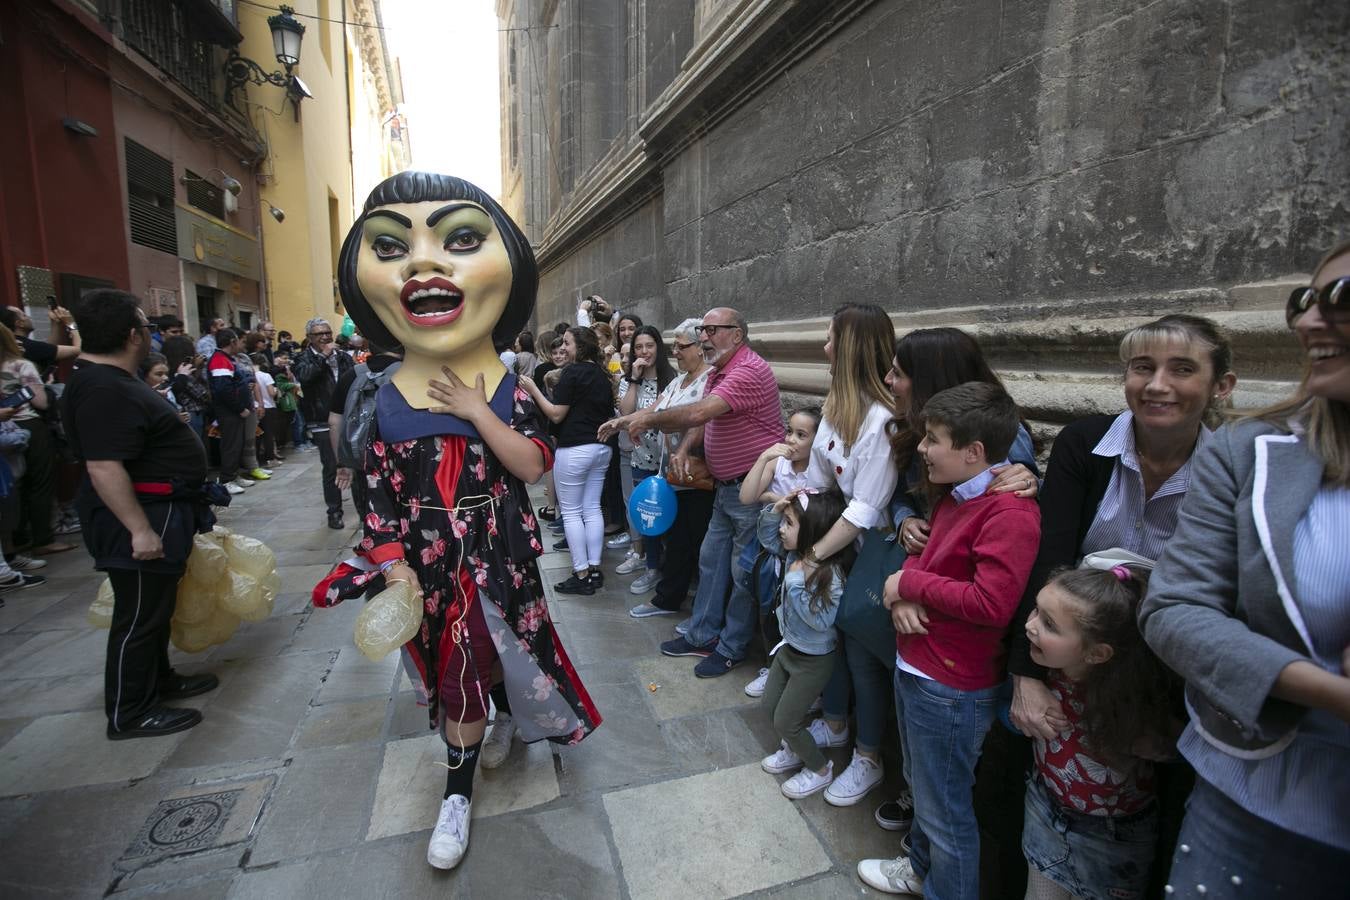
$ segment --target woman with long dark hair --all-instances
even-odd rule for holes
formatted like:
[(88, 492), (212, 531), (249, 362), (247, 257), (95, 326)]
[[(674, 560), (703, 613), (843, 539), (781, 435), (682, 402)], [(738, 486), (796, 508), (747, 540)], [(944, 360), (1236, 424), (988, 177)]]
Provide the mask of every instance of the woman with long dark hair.
[[(367, 502), (359, 551), (389, 584), (401, 582), (417, 593), (424, 609), (421, 628), (404, 647), (407, 665), (428, 705), (432, 724), (446, 741), (448, 762), (443, 804), (428, 847), (428, 863), (442, 870), (456, 866), (467, 849), (474, 773), (480, 754), (485, 768), (504, 761), (517, 730), (523, 739), (575, 744), (601, 721), (553, 629), (535, 559), (543, 552), (524, 482), (536, 482), (553, 462), (553, 444), (532, 401), (501, 363), (497, 353), (515, 339), (532, 312), (537, 286), (536, 261), (522, 232), (490, 196), (461, 178), (406, 171), (387, 179), (372, 191), (343, 245), (338, 268), (342, 300), (358, 329), (379, 347), (404, 350), (402, 367), (378, 393), (366, 458)], [(484, 743), (489, 695), (498, 713), (491, 734)]]
[[(628, 343), (631, 349), (631, 361), (628, 372), (619, 385), (618, 414), (622, 416), (653, 406), (675, 375), (659, 330), (652, 325), (637, 327)], [(630, 521), (631, 550), (616, 570), (620, 574), (627, 574), (645, 566), (645, 570), (630, 586), (630, 593), (641, 595), (655, 587), (660, 578), (661, 556), (660, 536), (643, 539)], [(634, 486), (658, 472), (661, 461), (661, 451), (658, 434), (653, 428), (642, 433), (641, 440), (635, 443), (629, 440), (629, 471), (624, 481), (624, 499), (626, 504)], [(624, 431), (618, 434), (621, 445), (629, 438)], [(620, 330), (634, 316), (620, 319)]]

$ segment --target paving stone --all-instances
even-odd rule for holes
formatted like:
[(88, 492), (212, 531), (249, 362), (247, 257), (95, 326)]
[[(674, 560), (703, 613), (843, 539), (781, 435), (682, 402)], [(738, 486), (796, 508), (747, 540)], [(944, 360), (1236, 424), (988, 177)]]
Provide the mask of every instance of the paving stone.
[(250, 866), (306, 856), (316, 852), (354, 845), (360, 841), (369, 820), (371, 804), (371, 786), (375, 781), (383, 754), (378, 745), (321, 749), (298, 752), (283, 776), (259, 826), (258, 835), (250, 860)]
[[(414, 736), (423, 736), (432, 731), (427, 706), (417, 704), (417, 693), (410, 689), (400, 690), (394, 701), (395, 707), (388, 736), (392, 738)], [(407, 687), (406, 677), (399, 682), (400, 687)]]
[(648, 630), (643, 628), (641, 622), (628, 616), (625, 608), (621, 615), (597, 615), (582, 611), (569, 611), (566, 619), (558, 624), (558, 630), (569, 656), (576, 665), (619, 659), (623, 660), (649, 658), (658, 652), (658, 645)]
[(9, 632), (14, 630), (31, 631), (36, 629), (25, 627), (26, 623), (60, 602), (61, 598), (48, 596), (29, 599), (25, 592), (11, 593), (4, 596), (4, 606), (0, 608), (0, 632)]
[[(669, 753), (662, 740), (663, 728), (656, 720), (641, 693), (646, 690), (635, 685), (630, 677), (619, 676), (614, 680), (604, 679), (597, 671), (582, 669), (579, 674), (604, 719), (600, 727), (577, 746), (560, 748), (562, 789), (566, 795), (571, 796), (643, 782), (659, 776), (679, 773), (680, 757)], [(618, 670), (626, 676), (627, 666)]]
[[(755, 764), (608, 793), (603, 798), (631, 897), (640, 900), (681, 896), (731, 897), (827, 871), (832, 865), (824, 849), (779, 790), (776, 780), (762, 772)], [(751, 827), (753, 823), (771, 823), (772, 827)]]
[(837, 873), (830, 873), (825, 875), (746, 895), (743, 900), (803, 900), (819, 900), (819, 898), (840, 898), (854, 896), (867, 896), (880, 897), (889, 896), (867, 888), (856, 876)]
[[(863, 799), (852, 807), (835, 807), (826, 802), (822, 793), (793, 804), (808, 821), (838, 866), (849, 872), (862, 858), (893, 858), (901, 853), (900, 842), (901, 834), (885, 831), (875, 823), (874, 810), (885, 801), (894, 797), (878, 786)], [(831, 752), (830, 757), (834, 763), (836, 773), (842, 772), (848, 761), (846, 755)], [(776, 780), (781, 783), (786, 777), (781, 777)]]
[(51, 678), (22, 678), (0, 679), (0, 717), (25, 717), (92, 709), (104, 709), (104, 688), (102, 676), (89, 673)]
[(17, 734), (29, 725), (34, 720), (31, 718), (5, 718), (0, 720), (0, 747), (3, 747), (8, 740)]
[(212, 700), (202, 724), (193, 729), (168, 763), (175, 768), (220, 764), (225, 762), (280, 755), (289, 746), (293, 734), (318, 689), (320, 680), (330, 667), (330, 654), (319, 653), (290, 653), (283, 656), (224, 664), (217, 671), (222, 681), (220, 688), (208, 695)]
[(21, 646), (6, 652), (0, 660), (0, 681), (15, 678), (33, 678), (45, 676), (62, 676), (83, 672), (102, 672), (106, 657), (107, 631), (94, 629), (87, 625), (81, 630), (63, 630), (45, 631), (32, 635)]
[[(444, 791), (446, 754), (444, 741), (435, 733), (423, 737), (394, 741), (386, 744), (367, 840), (430, 829), (434, 826)], [(556, 799), (560, 796), (552, 755), (548, 742), (540, 742), (524, 748), (516, 748), (501, 767), (490, 771), (478, 768), (474, 790), (473, 819), (479, 819), (538, 806)]]
[(141, 900), (145, 898), (170, 897), (174, 900), (224, 900), (228, 896), (233, 883), (239, 875), (236, 870), (199, 877), (176, 878), (178, 871), (166, 871), (162, 873), (167, 877), (164, 881), (139, 887), (132, 887), (120, 883), (117, 892), (112, 895), (122, 900)]
[[(657, 655), (639, 660), (634, 667), (639, 683), (645, 686), (656, 684), (656, 690), (648, 692), (647, 696), (658, 719), (664, 720), (686, 715), (706, 713), (713, 710), (754, 705), (758, 700), (745, 695), (744, 686), (755, 672), (748, 666), (714, 679), (699, 679), (693, 674), (697, 659), (668, 657)], [(741, 670), (749, 674), (745, 676), (740, 675)]]
[(307, 614), (313, 610), (311, 592), (307, 591), (281, 592), (274, 602), (273, 616)]
[(391, 699), (385, 697), (352, 702), (331, 704), (311, 707), (298, 732), (295, 743), (296, 749), (307, 749), (373, 741), (380, 738)]
[(397, 671), (401, 666), (399, 652), (390, 653), (377, 662), (370, 660), (353, 644), (342, 648), (334, 665), (320, 690), (317, 702), (322, 704), (374, 697), (391, 697)]
[[(88, 610), (96, 595), (85, 591), (74, 591), (47, 607), (41, 614), (28, 620), (21, 630), (28, 631), (48, 631), (64, 629), (82, 632), (95, 630), (95, 626), (91, 625), (87, 619)], [(106, 635), (106, 629), (97, 629)]]
[(171, 754), (192, 731), (147, 740), (109, 741), (106, 736), (107, 718), (100, 710), (47, 716), (37, 719), (0, 748), (0, 795), (41, 792), (78, 786), (124, 781), (149, 775)]
[(685, 772), (736, 767), (761, 759), (765, 754), (760, 742), (741, 716), (734, 709), (689, 716), (666, 721), (661, 724), (661, 730), (672, 758), (681, 762)]
[(273, 656), (287, 650), (303, 619), (302, 615), (291, 615), (279, 614), (275, 608), (272, 617), (260, 622), (242, 622), (232, 637), (224, 644), (214, 649), (212, 658), (221, 661)]
[[(468, 888), (474, 896), (548, 898), (619, 898), (623, 894), (609, 842), (596, 823), (603, 820), (603, 809), (596, 803), (581, 807), (573, 807), (481, 820), (475, 817), (470, 836), (470, 848), (461, 866)], [(528, 848), (528, 865), (521, 865), (522, 848)]]
[(451, 872), (436, 870), (426, 863), (426, 834), (406, 835), (314, 857), (303, 862), (257, 871), (248, 871), (235, 881), (228, 896), (232, 900), (333, 900), (337, 898), (379, 898), (387, 900), (416, 900), (467, 897), (463, 867)]
[(312, 608), (297, 632), (291, 646), (291, 650), (334, 650), (354, 645), (354, 625), (363, 605), (352, 600), (331, 608)]

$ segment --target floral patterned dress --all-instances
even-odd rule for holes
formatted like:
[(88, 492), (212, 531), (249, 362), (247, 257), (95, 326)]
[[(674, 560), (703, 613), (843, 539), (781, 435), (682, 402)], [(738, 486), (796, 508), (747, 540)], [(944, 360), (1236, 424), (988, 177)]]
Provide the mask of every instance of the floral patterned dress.
[[(602, 720), (553, 630), (536, 561), (543, 548), (524, 484), (504, 467), (470, 424), (454, 416), (412, 409), (391, 382), (379, 390), (365, 465), (369, 501), (359, 552), (375, 563), (404, 557), (416, 573), (424, 591), (425, 609), (421, 631), (404, 646), (405, 659), (421, 678), (433, 727), (441, 728), (446, 713), (441, 699), (456, 679), (474, 678), (474, 666), (446, 665), (457, 653), (470, 653), (471, 604), (479, 603), (503, 672), (513, 715), (523, 740), (576, 744), (599, 725)], [(489, 403), (500, 419), (537, 444), (551, 467), (554, 447), (534, 404), (508, 373)]]

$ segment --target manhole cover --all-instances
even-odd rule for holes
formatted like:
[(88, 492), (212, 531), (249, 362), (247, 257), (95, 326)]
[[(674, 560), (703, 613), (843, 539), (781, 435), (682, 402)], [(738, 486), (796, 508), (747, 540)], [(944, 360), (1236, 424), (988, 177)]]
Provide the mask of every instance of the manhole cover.
[(242, 790), (220, 792), (176, 799), (161, 802), (145, 823), (122, 859), (189, 852), (211, 846), (221, 832)]

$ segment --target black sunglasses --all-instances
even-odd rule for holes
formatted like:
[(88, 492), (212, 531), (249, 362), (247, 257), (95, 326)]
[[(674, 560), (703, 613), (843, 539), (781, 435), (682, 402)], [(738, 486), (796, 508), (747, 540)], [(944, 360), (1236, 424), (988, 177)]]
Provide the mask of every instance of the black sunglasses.
[(1324, 321), (1337, 321), (1350, 311), (1350, 277), (1344, 277), (1330, 282), (1319, 290), (1311, 287), (1300, 287), (1292, 291), (1286, 304), (1286, 323), (1291, 327), (1298, 317), (1309, 310), (1314, 304), (1318, 305)]
[(702, 332), (712, 337), (718, 329), (731, 329), (740, 327), (736, 325), (716, 324), (709, 324), (707, 325), (700, 325), (695, 327), (695, 332)]

